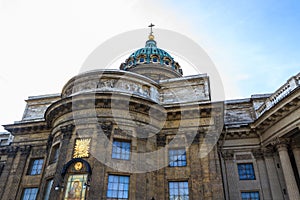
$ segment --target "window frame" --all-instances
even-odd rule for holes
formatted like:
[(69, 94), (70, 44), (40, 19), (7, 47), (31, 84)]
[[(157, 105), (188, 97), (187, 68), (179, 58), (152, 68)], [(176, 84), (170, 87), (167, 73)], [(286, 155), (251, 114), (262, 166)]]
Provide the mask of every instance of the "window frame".
[[(253, 163), (248, 162), (246, 163), (239, 163), (237, 164), (237, 168), (238, 172), (239, 180), (243, 181), (246, 180), (256, 180), (255, 172)], [(240, 165), (241, 166), (244, 165), (245, 169), (240, 169)], [(247, 168), (247, 166), (252, 166), (249, 168)], [(247, 173), (242, 173), (244, 171)], [(251, 172), (253, 173), (249, 173), (249, 171)]]
[[(241, 200), (245, 200), (243, 199), (247, 200), (249, 200), (248, 197), (244, 198), (243, 198), (243, 194), (250, 194), (250, 200), (254, 200), (260, 200), (260, 195), (259, 191), (241, 191)], [(255, 197), (254, 198), (254, 199), (251, 197), (251, 194), (257, 194), (258, 195), (258, 199)]]
[[(25, 194), (27, 190), (31, 190), (36, 189), (36, 192), (34, 197), (36, 197), (33, 199), (37, 199), (38, 194), (39, 190), (39, 188), (37, 187), (27, 187), (23, 188), (21, 200), (24, 200), (25, 198)], [(32, 196), (31, 195), (31, 191), (29, 194), (30, 200), (31, 200)]]
[[(187, 152), (185, 147), (180, 148), (180, 147), (178, 148), (172, 148), (168, 149), (168, 166), (171, 167), (186, 167), (187, 165)], [(176, 153), (178, 154), (172, 156), (175, 157), (175, 156), (178, 158), (175, 160), (171, 160), (170, 150), (171, 151), (178, 151), (182, 150), (185, 152), (182, 154)], [(178, 157), (182, 158), (180, 157), (184, 156), (185, 158), (185, 160), (179, 160)], [(183, 166), (178, 164), (180, 162), (184, 162)], [(174, 163), (178, 163), (176, 164), (178, 165), (174, 165)]]
[[(121, 160), (130, 160), (131, 158), (131, 141), (125, 140), (114, 139), (112, 143), (111, 153), (111, 157), (112, 159)], [(122, 144), (122, 143), (126, 143), (129, 144), (129, 150), (128, 152), (125, 148), (124, 151), (122, 147), (121, 148), (113, 144), (116, 142), (118, 142)], [(114, 148), (118, 148), (117, 151), (117, 152), (115, 152)], [(118, 153), (118, 149), (120, 149), (120, 152)], [(122, 157), (125, 156), (125, 158)], [(127, 157), (128, 155), (128, 159)]]
[[(190, 194), (189, 187), (189, 181), (187, 180), (169, 180), (168, 183), (168, 199), (171, 200), (174, 198), (175, 199), (179, 197), (187, 197), (189, 200), (189, 192)], [(183, 195), (179, 193), (184, 190), (187, 190), (187, 195), (183, 194), (185, 196), (181, 196)], [(171, 188), (171, 184), (173, 183), (173, 184), (177, 183), (179, 185), (175, 188)], [(175, 189), (177, 190), (173, 193), (175, 194), (177, 192), (178, 196), (172, 195), (171, 189)], [(181, 189), (180, 184), (185, 184), (186, 182), (187, 186), (188, 187), (184, 187), (182, 188)]]
[(57, 162), (59, 157), (60, 151), (60, 143), (57, 143), (53, 145), (51, 149), (50, 159), (49, 160), (49, 164), (52, 164)]
[[(108, 174), (107, 179), (107, 183), (106, 198), (107, 200), (111, 200), (120, 199), (129, 200), (130, 198), (130, 175), (111, 174), (110, 174)], [(120, 190), (120, 186), (122, 183), (120, 180), (121, 177), (123, 177), (127, 178), (127, 182), (124, 182), (123, 185), (123, 190)], [(124, 192), (127, 192), (127, 198), (119, 197), (120, 191), (122, 194), (122, 191), (124, 196)], [(115, 178), (113, 177), (117, 177), (118, 178), (117, 182), (110, 182), (110, 178), (111, 176), (113, 180)], [(115, 186), (113, 184), (117, 184), (116, 190), (114, 190), (115, 188)], [(116, 196), (114, 196), (114, 192), (115, 192)], [(126, 188), (126, 184), (127, 186), (127, 191)], [(111, 183), (112, 185), (110, 186)], [(108, 195), (111, 194), (110, 196)]]
[[(28, 175), (32, 176), (39, 175), (42, 173), (45, 159), (43, 158), (31, 158), (29, 164), (27, 172), (27, 176)], [(42, 164), (41, 164), (38, 162), (37, 165), (40, 168), (38, 168), (34, 170), (38, 173), (33, 173), (34, 168), (35, 164), (35, 161), (41, 161), (39, 160), (42, 160)]]

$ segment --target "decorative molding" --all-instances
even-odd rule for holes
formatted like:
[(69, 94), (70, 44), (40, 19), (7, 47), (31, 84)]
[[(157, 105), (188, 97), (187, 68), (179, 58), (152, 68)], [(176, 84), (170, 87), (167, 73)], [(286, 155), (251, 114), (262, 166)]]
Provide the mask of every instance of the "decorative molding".
[(157, 102), (159, 101), (159, 93), (156, 88), (151, 87), (148, 85), (134, 81), (129, 80), (125, 80), (119, 79), (119, 77), (115, 78), (109, 77), (109, 78), (93, 79), (96, 77), (92, 77), (92, 79), (93, 80), (88, 81), (78, 82), (74, 85), (74, 84), (69, 85), (64, 91), (62, 95), (64, 97), (70, 96), (70, 95), (79, 93), (90, 92), (100, 92), (104, 91), (119, 92), (123, 92), (127, 93), (134, 94), (151, 99)]
[(47, 153), (46, 149), (36, 149), (32, 148), (31, 155), (35, 157), (42, 157)]
[(72, 166), (73, 168), (75, 163), (76, 164), (77, 162), (81, 162), (82, 163), (84, 167), (82, 169), (81, 167), (81, 172), (85, 172), (89, 174), (90, 176), (92, 173), (92, 169), (89, 163), (85, 160), (81, 158), (74, 158), (72, 159), (64, 165), (62, 169), (61, 175), (64, 179), (65, 175), (68, 173), (68, 169)]
[(288, 148), (289, 144), (290, 146), (291, 139), (289, 138), (281, 138), (277, 137), (275, 138), (271, 141), (271, 144), (276, 147), (277, 150), (281, 149), (282, 151), (282, 148)]
[(234, 156), (234, 154), (232, 150), (223, 150), (221, 153), (223, 158), (225, 159), (223, 160), (233, 160)]
[(4, 151), (8, 156), (9, 157), (15, 157), (19, 149), (19, 147), (17, 147), (9, 146), (5, 148)]
[(261, 159), (265, 158), (264, 157), (264, 151), (261, 149), (256, 149), (252, 150), (252, 153), (254, 157), (256, 160)]
[(21, 153), (21, 155), (29, 155), (30, 152), (32, 147), (29, 145), (25, 145), (27, 146), (23, 146), (19, 148), (19, 149)]
[[(235, 157), (236, 160), (252, 160), (253, 158), (252, 159), (252, 154), (255, 155), (252, 153), (253, 154), (249, 153), (245, 153), (241, 154), (236, 154)], [(255, 152), (259, 154), (257, 155), (260, 155), (259, 152), (260, 154), (259, 150), (258, 152)]]

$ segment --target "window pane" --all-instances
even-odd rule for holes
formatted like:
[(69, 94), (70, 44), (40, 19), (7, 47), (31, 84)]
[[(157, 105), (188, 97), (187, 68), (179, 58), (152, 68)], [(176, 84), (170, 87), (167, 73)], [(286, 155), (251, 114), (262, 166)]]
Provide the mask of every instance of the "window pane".
[(241, 180), (255, 180), (255, 175), (253, 165), (252, 163), (246, 163), (244, 164), (238, 164), (238, 168), (239, 178)]
[(55, 163), (57, 160), (59, 156), (59, 148), (60, 144), (57, 144), (53, 146), (51, 152), (50, 158), (50, 162), (48, 163), (52, 164), (50, 163)]
[(242, 196), (242, 200), (259, 200), (259, 192), (242, 192), (241, 195)]
[(129, 176), (123, 176), (113, 175), (109, 175), (108, 179), (108, 183), (107, 198), (110, 199), (128, 199), (129, 189), (128, 191), (129, 185)]
[(186, 166), (187, 162), (186, 164), (186, 153), (185, 149), (170, 149), (169, 152), (169, 166), (172, 167), (182, 166)]
[(43, 165), (44, 160), (42, 159), (33, 159), (32, 161), (31, 159), (29, 173), (27, 174), (32, 175), (37, 175), (41, 173)]
[(184, 199), (188, 200), (189, 198), (188, 182), (186, 181), (184, 182), (169, 182), (169, 199)]
[(125, 160), (129, 160), (130, 158), (130, 144), (131, 146), (130, 142), (116, 141), (113, 142), (112, 151), (112, 158)]
[(23, 192), (22, 200), (35, 200), (37, 195), (38, 189), (39, 188), (25, 188)]

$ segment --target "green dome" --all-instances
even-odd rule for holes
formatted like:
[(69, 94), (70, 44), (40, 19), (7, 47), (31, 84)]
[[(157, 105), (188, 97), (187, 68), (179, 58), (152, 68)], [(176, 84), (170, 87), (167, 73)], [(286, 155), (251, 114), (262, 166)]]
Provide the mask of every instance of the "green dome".
[(173, 58), (170, 54), (156, 46), (156, 41), (152, 38), (154, 38), (151, 34), (148, 41), (146, 41), (146, 44), (144, 48), (139, 49), (130, 55), (130, 57), (124, 61), (126, 62), (121, 64), (120, 69), (126, 71), (137, 66), (138, 65), (145, 64), (143, 65), (152, 64), (159, 64), (163, 67), (167, 67), (181, 74), (182, 74), (182, 70), (180, 66), (177, 62), (175, 62)]

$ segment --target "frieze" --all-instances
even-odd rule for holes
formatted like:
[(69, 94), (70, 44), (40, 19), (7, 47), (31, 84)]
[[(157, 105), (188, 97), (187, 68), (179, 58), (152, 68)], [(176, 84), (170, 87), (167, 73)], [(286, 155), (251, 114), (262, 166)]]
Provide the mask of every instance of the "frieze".
[(252, 150), (252, 153), (255, 159), (263, 159), (264, 157), (264, 153), (262, 149), (256, 149)]
[(96, 92), (100, 91), (123, 92), (127, 93), (134, 94), (148, 98), (149, 98), (157, 102), (159, 102), (159, 93), (156, 88), (140, 83), (133, 81), (132, 81), (113, 78), (111, 79), (101, 79), (98, 81), (95, 80), (82, 82), (78, 82), (75, 84), (73, 84), (68, 87), (63, 94), (63, 98), (80, 92)]
[(114, 88), (115, 86), (115, 84), (117, 80), (113, 79), (106, 79), (106, 80), (104, 79), (97, 83), (97, 87), (95, 88), (105, 88), (109, 89), (110, 88)]
[(45, 155), (46, 153), (46, 149), (32, 149), (31, 154), (33, 157), (41, 157)]

